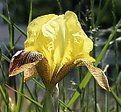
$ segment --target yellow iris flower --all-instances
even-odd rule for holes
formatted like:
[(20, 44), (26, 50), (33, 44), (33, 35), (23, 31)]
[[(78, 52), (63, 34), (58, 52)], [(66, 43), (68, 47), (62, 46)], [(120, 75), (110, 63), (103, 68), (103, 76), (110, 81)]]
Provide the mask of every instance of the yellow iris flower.
[[(12, 59), (10, 65), (10, 70), (9, 68), (10, 76), (12, 76), (17, 74), (20, 72), (24, 71), (25, 80), (32, 78), (35, 74), (39, 74), (41, 77), (46, 87), (50, 86), (54, 86), (71, 70), (75, 67), (81, 65), (85, 65), (93, 75), (96, 80), (98, 81), (99, 85), (105, 89), (109, 88), (108, 87), (108, 83), (107, 80), (105, 76), (100, 69), (97, 69), (90, 63), (95, 61), (95, 59), (89, 55), (90, 51), (92, 51), (93, 47), (93, 43), (91, 39), (88, 38), (86, 34), (85, 34), (75, 13), (68, 10), (65, 14), (61, 15), (50, 14), (42, 16), (39, 17), (35, 19), (28, 25), (27, 32), (27, 38), (25, 42), (25, 50), (20, 51), (15, 54)], [(99, 73), (100, 70), (100, 74), (99, 76), (103, 77), (100, 81), (96, 79), (100, 78), (98, 77), (97, 72)], [(93, 71), (95, 70), (96, 72)]]

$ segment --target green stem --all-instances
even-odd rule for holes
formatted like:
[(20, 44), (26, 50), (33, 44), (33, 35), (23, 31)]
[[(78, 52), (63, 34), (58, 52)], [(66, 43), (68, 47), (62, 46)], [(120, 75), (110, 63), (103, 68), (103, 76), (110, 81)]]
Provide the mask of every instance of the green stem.
[(61, 15), (63, 11), (62, 8), (60, 1), (61, 0), (57, 0), (57, 3), (59, 8), (59, 12)]
[(108, 92), (106, 92), (105, 95), (105, 112), (108, 112)]
[[(79, 71), (78, 75), (79, 79), (79, 85), (81, 83), (82, 79), (82, 71), (81, 67), (78, 67), (78, 73)], [(82, 110), (83, 104), (83, 100), (82, 96), (83, 98), (83, 93), (81, 91), (80, 96), (80, 110)]]
[(46, 89), (45, 94), (43, 108), (42, 112), (59, 112), (58, 105), (58, 99), (59, 93), (58, 84), (52, 89), (48, 89), (50, 90)]
[[(116, 78), (115, 81), (118, 77), (119, 68), (118, 61), (118, 45), (116, 39), (115, 37), (115, 72), (116, 76), (115, 74)], [(116, 105), (116, 112), (119, 112), (119, 106), (117, 102)], [(119, 93), (118, 88), (117, 86), (119, 85), (116, 85), (116, 91), (117, 97)]]
[(32, 0), (30, 0), (30, 8), (29, 15), (29, 19), (28, 23), (30, 23), (32, 19)]
[[(22, 103), (23, 96), (20, 94), (18, 94), (17, 97), (17, 103), (16, 108), (16, 112), (20, 112)], [(21, 73), (22, 77), (20, 82), (19, 91), (19, 92), (23, 93), (24, 83), (24, 75), (25, 74)], [(16, 92), (15, 91), (15, 93), (16, 93)]]
[(94, 80), (94, 97), (95, 103), (94, 101), (95, 105), (94, 108), (94, 112), (97, 112), (97, 89), (96, 80)]

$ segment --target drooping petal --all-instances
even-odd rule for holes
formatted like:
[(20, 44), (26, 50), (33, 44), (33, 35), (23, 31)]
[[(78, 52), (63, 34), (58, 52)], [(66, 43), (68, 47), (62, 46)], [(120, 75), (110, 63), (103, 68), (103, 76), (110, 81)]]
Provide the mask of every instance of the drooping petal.
[(101, 87), (106, 90), (110, 91), (110, 89), (107, 77), (106, 76), (103, 71), (99, 68), (93, 66), (93, 64), (89, 61), (85, 59), (78, 59), (78, 57), (75, 61), (71, 61), (65, 64), (60, 70), (57, 74), (58, 75), (53, 75), (53, 77), (51, 81), (52, 84), (56, 84), (57, 83), (64, 77), (65, 77), (65, 75), (75, 67), (80, 65), (85, 66), (87, 67), (89, 71), (95, 79), (100, 86)]
[(19, 73), (24, 72), (22, 71), (26, 72), (24, 74), (24, 79), (26, 80), (36, 75), (37, 75), (37, 71), (35, 67), (35, 66), (38, 62), (40, 60), (43, 58), (42, 54), (39, 53), (39, 54), (36, 52), (27, 52), (23, 50), (19, 51), (13, 56), (11, 61), (10, 64), (9, 72), (9, 76), (13, 76), (18, 74)]
[[(50, 76), (49, 65), (46, 64), (47, 62), (46, 58), (40, 53), (39, 53), (35, 51), (31, 51), (29, 52), (22, 50), (23, 51), (18, 51), (12, 58), (11, 62), (10, 63), (9, 73), (10, 75), (8, 76), (13, 76), (18, 74), (19, 73), (24, 71), (24, 79), (27, 80), (32, 78), (39, 73), (40, 76), (41, 74), (41, 77), (44, 81), (44, 83), (48, 83), (50, 80)], [(41, 69), (42, 72), (40, 74), (40, 70), (39, 69)], [(38, 69), (38, 63), (40, 68)], [(41, 65), (40, 65), (39, 63), (41, 63)], [(44, 75), (44, 79), (43, 77)]]
[(83, 59), (81, 59), (82, 63), (86, 66), (97, 82), (102, 88), (106, 90), (110, 90), (108, 80), (106, 76), (102, 70), (100, 68), (94, 67), (92, 63), (87, 60)]

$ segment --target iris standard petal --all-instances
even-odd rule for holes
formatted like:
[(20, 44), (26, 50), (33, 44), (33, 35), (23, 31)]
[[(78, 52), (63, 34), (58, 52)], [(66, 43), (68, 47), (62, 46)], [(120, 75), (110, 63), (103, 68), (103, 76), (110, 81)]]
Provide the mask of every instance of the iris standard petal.
[(81, 26), (75, 13), (71, 12), (72, 11), (67, 11), (65, 14), (64, 18), (65, 22), (65, 39), (66, 37), (65, 42), (66, 42), (64, 50), (64, 54), (62, 59), (60, 68), (64, 65), (70, 61), (75, 60), (78, 58), (80, 58), (78, 59), (82, 58), (86, 59), (92, 62), (96, 60), (90, 56), (89, 55), (90, 51), (92, 51), (93, 47), (93, 43), (91, 39), (90, 40), (84, 32)]

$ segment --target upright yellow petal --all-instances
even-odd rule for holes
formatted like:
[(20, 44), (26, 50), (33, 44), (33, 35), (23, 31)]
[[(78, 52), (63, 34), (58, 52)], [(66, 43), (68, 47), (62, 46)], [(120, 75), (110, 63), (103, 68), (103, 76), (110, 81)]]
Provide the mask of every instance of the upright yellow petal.
[(71, 60), (74, 60), (78, 58), (85, 58), (90, 61), (94, 61), (94, 59), (90, 56), (89, 55), (90, 51), (92, 51), (93, 47), (93, 43), (87, 36), (84, 32), (76, 15), (76, 14), (70, 11), (67, 11), (65, 14), (64, 20), (65, 18), (66, 35), (65, 33), (67, 40), (67, 45), (65, 49), (65, 51), (61, 65), (62, 66), (66, 63)]

